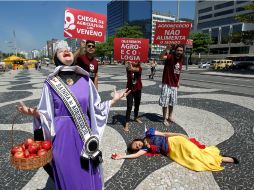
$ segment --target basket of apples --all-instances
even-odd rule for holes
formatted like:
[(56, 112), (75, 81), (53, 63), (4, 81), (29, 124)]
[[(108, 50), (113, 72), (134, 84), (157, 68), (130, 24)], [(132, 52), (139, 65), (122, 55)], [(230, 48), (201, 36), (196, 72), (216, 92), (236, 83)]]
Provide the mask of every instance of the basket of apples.
[(52, 157), (52, 145), (50, 141), (34, 141), (34, 140), (30, 138), (28, 139), (27, 139), (21, 144), (16, 145), (12, 147), (11, 152), (10, 160), (12, 167), (13, 165), (16, 169), (25, 170), (30, 170), (39, 168), (45, 165), (51, 161)]

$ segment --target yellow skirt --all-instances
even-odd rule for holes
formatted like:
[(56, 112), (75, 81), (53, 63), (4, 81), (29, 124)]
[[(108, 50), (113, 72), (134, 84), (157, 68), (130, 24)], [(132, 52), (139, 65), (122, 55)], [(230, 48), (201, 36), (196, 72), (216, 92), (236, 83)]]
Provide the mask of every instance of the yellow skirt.
[(213, 146), (207, 147), (205, 149), (201, 149), (197, 147), (197, 146), (187, 139), (181, 136), (172, 136), (174, 137), (169, 137), (168, 140), (170, 151), (168, 155), (172, 160), (189, 169), (196, 171), (219, 171), (224, 169), (221, 165), (222, 160), (222, 156), (220, 156), (220, 151), (217, 147)]

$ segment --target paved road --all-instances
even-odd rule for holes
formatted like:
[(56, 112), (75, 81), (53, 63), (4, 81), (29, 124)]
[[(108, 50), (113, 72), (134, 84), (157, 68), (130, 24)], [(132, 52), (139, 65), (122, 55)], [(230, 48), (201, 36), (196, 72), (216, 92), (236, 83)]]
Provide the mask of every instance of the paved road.
[[(212, 72), (208, 70), (202, 69), (198, 69), (196, 65), (189, 67), (189, 71), (184, 71), (181, 76), (181, 84), (207, 88), (215, 88), (230, 92), (241, 93), (248, 95), (253, 95), (254, 93), (254, 72), (252, 75), (248, 74), (239, 74), (227, 72)], [(163, 68), (160, 64), (160, 67), (158, 68), (157, 79), (161, 81), (161, 77)]]
[[(160, 84), (161, 76), (157, 75), (154, 81), (147, 78), (149, 71), (148, 67), (143, 69), (143, 86), (142, 103), (140, 109), (140, 113), (143, 124), (131, 122), (129, 134), (124, 133), (122, 127), (126, 106), (126, 100), (122, 101), (112, 108), (102, 142), (102, 148), (104, 155), (104, 173), (105, 189), (143, 190), (168, 189), (186, 190), (193, 189), (212, 189), (254, 189), (254, 161), (254, 126), (254, 98), (253, 93), (248, 95), (221, 90), (219, 85), (215, 85), (212, 89), (208, 84), (198, 86), (196, 82), (191, 81), (186, 85), (184, 80), (178, 94), (179, 103), (173, 112), (176, 122), (168, 128), (164, 127), (161, 121), (161, 109), (158, 105), (158, 99), (160, 92)], [(15, 103), (21, 100), (34, 107), (38, 102), (43, 81), (52, 68), (48, 67), (40, 71), (30, 70), (11, 71), (0, 76), (0, 143), (0, 189), (18, 189), (33, 190), (38, 188), (48, 190), (54, 189), (54, 185), (42, 168), (34, 171), (18, 171), (9, 166), (8, 151), (11, 146), (10, 141), (11, 116), (15, 113)], [(193, 172), (177, 164), (162, 156), (150, 157), (143, 156), (134, 160), (111, 160), (110, 156), (112, 152), (124, 153), (127, 144), (132, 138), (144, 136), (144, 126), (151, 127), (164, 131), (180, 132), (196, 138), (206, 145), (217, 145), (223, 154), (236, 156), (240, 161), (240, 165), (224, 164), (225, 168), (222, 172)], [(125, 69), (121, 66), (100, 66), (99, 92), (103, 100), (110, 99), (113, 88), (124, 89), (126, 82)], [(31, 117), (20, 117), (14, 124), (14, 138), (17, 143), (24, 139), (32, 136)]]

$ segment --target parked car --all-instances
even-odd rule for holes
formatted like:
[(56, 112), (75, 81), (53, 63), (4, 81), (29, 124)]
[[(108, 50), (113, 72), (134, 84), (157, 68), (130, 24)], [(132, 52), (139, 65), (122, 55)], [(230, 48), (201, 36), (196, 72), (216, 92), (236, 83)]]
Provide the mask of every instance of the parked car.
[(210, 68), (217, 70), (218, 69), (230, 69), (228, 68), (232, 67), (233, 63), (232, 60), (224, 59), (220, 59), (222, 60), (213, 60), (210, 64)]
[(230, 56), (225, 59), (229, 59), (233, 61), (232, 69), (238, 69), (249, 70), (253, 70), (254, 60), (254, 56), (252, 55), (244, 55), (240, 56)]
[(247, 70), (254, 71), (254, 63), (251, 63), (247, 68)]
[(208, 61), (204, 62), (200, 62), (198, 65), (198, 68), (209, 68), (210, 64), (210, 62)]

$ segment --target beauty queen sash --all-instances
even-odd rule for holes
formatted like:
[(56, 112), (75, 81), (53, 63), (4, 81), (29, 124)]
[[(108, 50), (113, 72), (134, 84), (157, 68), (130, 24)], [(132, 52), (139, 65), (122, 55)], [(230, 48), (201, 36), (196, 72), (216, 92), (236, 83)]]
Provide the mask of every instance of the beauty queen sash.
[(70, 113), (74, 121), (76, 128), (77, 128), (81, 138), (84, 143), (84, 145), (81, 152), (81, 156), (87, 159), (93, 159), (97, 157), (99, 155), (101, 155), (101, 151), (99, 149), (99, 139), (97, 136), (93, 135), (92, 134), (91, 130), (86, 120), (85, 116), (77, 99), (76, 98), (70, 91), (66, 85), (59, 76), (57, 76), (46, 80), (49, 84), (52, 87), (62, 100)]

